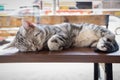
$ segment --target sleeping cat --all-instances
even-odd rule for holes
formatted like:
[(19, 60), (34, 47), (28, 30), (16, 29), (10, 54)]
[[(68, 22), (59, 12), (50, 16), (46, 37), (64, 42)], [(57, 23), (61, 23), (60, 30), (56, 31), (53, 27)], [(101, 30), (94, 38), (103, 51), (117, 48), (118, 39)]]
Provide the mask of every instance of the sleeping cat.
[(115, 40), (115, 35), (108, 30), (100, 26), (92, 24), (84, 23), (79, 24), (71, 23), (65, 23), (53, 25), (43, 25), (41, 24), (37, 25), (23, 20), (22, 25), (17, 33), (15, 38), (7, 48), (11, 47), (15, 47), (19, 49), (19, 50), (23, 52), (30, 51), (39, 51), (45, 49), (49, 49), (51, 51), (57, 51), (72, 47), (91, 47), (95, 48), (95, 51), (104, 52), (108, 53), (117, 51), (120, 48)]

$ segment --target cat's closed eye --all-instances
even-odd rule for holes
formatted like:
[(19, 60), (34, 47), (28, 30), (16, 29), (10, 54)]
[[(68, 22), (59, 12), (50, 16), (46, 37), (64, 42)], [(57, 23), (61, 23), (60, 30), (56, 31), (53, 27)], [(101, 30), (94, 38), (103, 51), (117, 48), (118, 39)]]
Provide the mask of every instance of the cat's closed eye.
[(42, 34), (42, 31), (36, 31), (34, 34), (35, 37), (37, 37), (37, 36)]
[(20, 34), (18, 35), (22, 36), (24, 35)]
[(39, 32), (34, 35), (36, 38), (39, 34), (40, 35), (41, 32)]

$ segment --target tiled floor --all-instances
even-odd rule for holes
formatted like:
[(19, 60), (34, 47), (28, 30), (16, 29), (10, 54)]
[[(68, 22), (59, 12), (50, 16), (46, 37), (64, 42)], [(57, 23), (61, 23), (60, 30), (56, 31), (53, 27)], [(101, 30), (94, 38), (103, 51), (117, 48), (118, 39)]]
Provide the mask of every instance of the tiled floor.
[(78, 63), (25, 63), (17, 64), (19, 63), (15, 63), (13, 64), (0, 64), (0, 80), (93, 80), (93, 64), (89, 63), (90, 64)]
[(120, 78), (120, 64), (114, 64), (113, 67), (113, 73), (114, 71), (113, 75), (114, 77), (113, 76), (114, 79), (112, 80), (119, 80)]
[[(2, 63), (4, 64), (0, 64), (0, 80), (93, 80), (93, 64), (91, 63), (18, 63), (20, 64), (16, 63), (9, 63), (11, 64), (7, 63)], [(114, 74), (113, 72), (114, 79), (112, 80), (119, 80), (120, 78), (120, 64), (114, 64), (113, 66), (113, 70)], [(103, 78), (101, 79), (103, 80)]]

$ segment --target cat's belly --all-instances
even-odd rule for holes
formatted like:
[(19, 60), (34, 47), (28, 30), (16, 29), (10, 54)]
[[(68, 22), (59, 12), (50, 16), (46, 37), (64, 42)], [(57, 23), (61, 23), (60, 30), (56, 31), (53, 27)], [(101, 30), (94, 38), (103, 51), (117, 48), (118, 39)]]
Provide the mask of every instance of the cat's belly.
[(75, 38), (75, 42), (73, 46), (78, 47), (87, 47), (91, 45), (91, 43), (92, 43), (98, 40), (99, 38), (94, 34), (96, 33), (90, 30), (86, 30), (81, 32), (80, 32), (78, 36)]

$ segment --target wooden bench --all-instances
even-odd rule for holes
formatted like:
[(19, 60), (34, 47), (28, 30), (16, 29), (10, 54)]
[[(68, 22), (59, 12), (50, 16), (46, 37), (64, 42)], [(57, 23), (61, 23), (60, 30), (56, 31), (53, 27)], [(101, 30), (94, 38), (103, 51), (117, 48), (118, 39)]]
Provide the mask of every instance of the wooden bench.
[[(12, 52), (12, 50), (7, 52), (9, 53), (6, 55), (0, 55), (0, 63), (6, 63), (25, 62), (23, 63), (28, 62), (79, 62), (90, 63), (94, 63), (94, 80), (98, 80), (99, 76), (99, 64), (97, 63), (105, 63), (106, 79), (107, 80), (113, 80), (112, 65), (112, 63), (120, 63), (120, 50), (116, 52), (108, 54), (101, 53), (97, 53), (92, 50), (94, 49), (88, 48), (72, 48), (68, 49), (65, 49), (67, 50), (53, 52), (49, 51), (32, 52), (23, 53), (21, 52), (15, 52), (15, 54), (8, 54)], [(105, 23), (107, 27), (108, 25), (109, 16), (107, 15), (105, 15)]]

